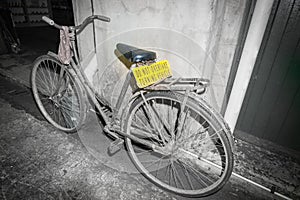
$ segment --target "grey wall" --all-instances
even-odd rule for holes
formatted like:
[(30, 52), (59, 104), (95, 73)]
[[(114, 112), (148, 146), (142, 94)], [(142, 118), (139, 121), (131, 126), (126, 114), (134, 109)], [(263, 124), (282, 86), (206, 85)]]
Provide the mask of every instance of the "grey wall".
[[(120, 63), (114, 52), (116, 43), (121, 42), (156, 51), (158, 55), (158, 60), (168, 59), (171, 65), (175, 77), (202, 77), (211, 79), (212, 85), (205, 98), (219, 111), (223, 99), (233, 56), (236, 46), (240, 25), (244, 11), (245, 5), (245, 0), (175, 0), (112, 0), (108, 1), (104, 0), (76, 0), (73, 5), (76, 24), (81, 23), (83, 19), (93, 13), (92, 8), (94, 9), (94, 14), (101, 14), (111, 17), (111, 23), (95, 22), (95, 37), (93, 33), (93, 24), (89, 25), (85, 31), (79, 36), (79, 45), (83, 63), (89, 63), (93, 57), (96, 50), (96, 56), (87, 69), (90, 78), (100, 94), (114, 104), (128, 69)], [(96, 40), (96, 45), (94, 45), (94, 36)]]

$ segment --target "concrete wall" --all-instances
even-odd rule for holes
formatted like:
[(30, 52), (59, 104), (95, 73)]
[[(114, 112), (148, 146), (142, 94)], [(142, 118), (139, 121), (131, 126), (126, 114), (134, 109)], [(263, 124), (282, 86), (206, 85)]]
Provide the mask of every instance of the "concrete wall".
[[(77, 43), (79, 47), (80, 57), (83, 61), (83, 64), (87, 64), (91, 59), (91, 57), (86, 58), (89, 54), (91, 56), (95, 53), (94, 44), (94, 37), (93, 28), (92, 24), (89, 24), (80, 34), (77, 39), (78, 39), (78, 43)], [(92, 8), (91, 1), (89, 0), (73, 0), (73, 8), (75, 24), (77, 25), (82, 23), (86, 17), (92, 15)]]
[[(219, 110), (223, 99), (226, 85), (240, 27), (245, 5), (245, 0), (188, 0), (163, 0), (112, 0), (108, 1), (104, 0), (88, 0), (82, 1), (76, 0), (74, 3), (75, 23), (80, 23), (86, 17), (92, 14), (92, 3), (94, 10), (94, 14), (108, 15), (111, 19), (111, 23), (95, 22), (96, 51), (94, 45), (93, 25), (89, 25), (87, 29), (80, 35), (79, 40), (80, 49), (84, 63), (92, 62), (86, 70), (90, 78), (100, 94), (113, 104), (115, 104), (117, 95), (118, 95), (128, 69), (121, 64), (114, 52), (116, 44), (119, 42), (125, 43), (147, 49), (156, 51), (159, 60), (168, 59), (171, 65), (175, 77), (202, 77), (211, 79), (212, 84), (206, 98), (215, 108)], [(97, 57), (93, 57), (95, 51)]]

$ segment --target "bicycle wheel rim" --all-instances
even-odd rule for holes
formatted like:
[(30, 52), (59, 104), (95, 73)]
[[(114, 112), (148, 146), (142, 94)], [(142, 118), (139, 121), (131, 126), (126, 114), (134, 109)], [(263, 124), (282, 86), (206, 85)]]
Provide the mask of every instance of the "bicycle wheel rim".
[[(183, 169), (189, 167), (185, 164), (191, 161), (190, 156), (195, 157), (195, 151), (192, 151), (186, 147), (182, 147), (182, 151), (189, 150), (180, 157), (171, 155), (165, 156), (163, 162), (161, 158), (155, 159), (157, 153), (152, 151), (146, 152), (142, 152), (142, 147), (135, 146), (129, 138), (126, 142), (130, 156), (138, 169), (149, 179), (163, 188), (175, 193), (186, 196), (207, 196), (219, 190), (227, 181), (232, 171), (233, 162), (231, 149), (227, 137), (220, 131), (215, 133), (216, 135), (222, 147), (223, 155), (220, 156), (219, 161), (213, 159), (217, 158), (210, 155), (202, 153), (201, 162), (197, 161), (197, 172), (193, 172), (195, 168), (192, 166), (190, 171)], [(179, 104), (182, 99), (183, 95), (179, 94), (171, 95), (173, 93), (157, 92), (152, 92), (154, 93), (145, 96), (148, 101), (163, 99), (168, 99), (168, 101), (172, 101)], [(207, 117), (202, 119), (205, 123), (210, 120), (207, 119), (211, 113), (205, 113), (206, 111), (200, 109), (195, 102), (189, 99), (187, 103), (187, 107), (192, 108), (196, 107), (198, 113)], [(142, 100), (138, 100), (132, 107), (129, 113), (136, 113), (138, 110), (144, 103)], [(127, 126), (125, 130), (131, 134), (129, 130), (134, 114), (129, 114)], [(205, 181), (206, 176), (208, 176), (208, 171), (212, 172), (217, 171), (213, 174), (209, 174), (210, 179), (214, 178), (211, 184), (206, 183), (208, 179)], [(214, 170), (207, 170), (209, 169), (199, 167), (200, 163), (202, 165), (208, 164)], [(151, 163), (146, 166), (144, 165), (147, 161), (152, 159), (153, 168), (151, 173)], [(198, 175), (202, 172), (202, 177), (196, 177), (196, 179), (189, 174), (195, 174), (199, 172)], [(161, 171), (153, 169), (156, 164)], [(215, 129), (219, 129), (221, 126), (214, 125)], [(187, 159), (186, 163), (182, 165), (183, 159)], [(202, 183), (198, 183), (197, 179), (201, 179)], [(165, 108), (160, 107), (159, 112)], [(148, 124), (143, 124), (144, 129)], [(163, 170), (162, 165), (166, 165)], [(164, 175), (165, 173), (165, 177), (157, 177)], [(181, 178), (185, 176), (188, 178)], [(172, 180), (167, 181), (168, 178)], [(214, 175), (219, 174), (217, 177)], [(205, 147), (202, 142), (202, 146)], [(182, 161), (180, 163), (176, 161)], [(181, 165), (181, 168), (177, 167)], [(163, 115), (162, 111), (160, 114)], [(143, 163), (142, 158), (145, 162)], [(211, 153), (212, 151), (207, 152)], [(211, 156), (211, 158), (207, 157)]]
[(84, 116), (84, 107), (82, 97), (82, 92), (80, 86), (74, 78), (69, 72), (64, 65), (60, 64), (57, 60), (51, 57), (47, 56), (42, 56), (36, 60), (34, 67), (32, 71), (32, 88), (34, 97), (39, 108), (44, 117), (53, 125), (57, 128), (63, 131), (68, 132), (74, 132), (81, 126)]

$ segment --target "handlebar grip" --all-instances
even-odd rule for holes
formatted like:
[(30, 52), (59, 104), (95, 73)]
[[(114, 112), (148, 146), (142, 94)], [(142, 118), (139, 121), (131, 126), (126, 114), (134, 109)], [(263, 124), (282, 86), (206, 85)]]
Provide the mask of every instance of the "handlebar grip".
[(49, 25), (53, 26), (55, 24), (54, 21), (46, 16), (42, 16), (42, 20), (49, 24)]
[(80, 24), (81, 25), (75, 26), (75, 29), (78, 34), (79, 33), (90, 23), (95, 19), (102, 20), (100, 21), (110, 22), (110, 18), (105, 16), (99, 15), (93, 15), (88, 17)]
[(110, 22), (110, 18), (105, 16), (99, 15), (95, 15), (95, 17), (99, 20), (107, 22)]

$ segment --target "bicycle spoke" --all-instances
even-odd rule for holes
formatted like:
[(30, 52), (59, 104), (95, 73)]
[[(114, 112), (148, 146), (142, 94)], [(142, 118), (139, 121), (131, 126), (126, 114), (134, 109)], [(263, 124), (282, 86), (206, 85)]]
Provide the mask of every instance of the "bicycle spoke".
[[(203, 173), (197, 170), (193, 167), (186, 163), (182, 162), (182, 163), (188, 167), (189, 167), (189, 168), (192, 173), (191, 175), (195, 174), (193, 175), (197, 176), (195, 178), (196, 181), (203, 183), (204, 186), (205, 184), (205, 188), (206, 187), (210, 185), (208, 184), (205, 182), (204, 182), (203, 178), (206, 178), (211, 184), (215, 181), (213, 181), (204, 175), (203, 174)], [(202, 177), (200, 177), (200, 175), (201, 173)]]
[[(187, 113), (186, 112), (182, 111), (181, 112), (181, 107), (178, 111), (176, 119), (175, 127), (176, 126), (174, 130), (175, 136), (177, 140), (181, 135), (181, 131), (182, 127), (184, 124), (186, 117)], [(184, 114), (182, 113), (184, 112)]]
[(167, 171), (169, 175), (168, 178), (169, 178), (168, 181), (169, 185), (171, 185), (172, 177), (172, 171), (171, 167), (172, 167), (169, 163), (168, 167), (169, 165), (168, 170), (169, 171)]
[[(159, 110), (156, 107), (156, 103), (154, 100), (153, 103), (151, 107), (153, 111), (153, 112), (160, 123), (158, 124), (161, 124), (161, 128), (160, 131), (161, 129), (162, 131), (163, 127), (166, 132), (167, 133), (168, 133), (170, 137), (171, 135), (170, 131), (169, 133), (170, 127), (170, 126), (167, 122), (167, 121), (163, 115), (165, 114), (157, 111)], [(161, 109), (163, 109), (162, 107)]]
[(79, 110), (75, 110), (73, 107), (69, 107), (66, 103), (66, 105), (62, 104), (59, 104), (60, 107), (68, 111), (70, 111), (74, 112), (79, 113)]
[(156, 175), (154, 176), (158, 177), (158, 172), (161, 168), (160, 169), (161, 159), (158, 164), (157, 170), (158, 169), (157, 171), (156, 169)]
[(47, 74), (45, 77), (45, 80), (50, 80), (46, 82), (50, 83), (49, 84), (49, 87), (52, 95), (53, 90), (52, 85), (51, 81), (52, 82), (51, 78), (50, 69), (48, 65), (48, 60), (44, 60), (46, 61), (43, 61), (43, 64), (45, 68), (45, 70)]
[(188, 184), (189, 184), (191, 189), (194, 190), (194, 188), (192, 183), (191, 178), (185, 166), (180, 162), (178, 162), (182, 167), (183, 165), (184, 171), (184, 173), (187, 178)]
[[(145, 108), (143, 105), (137, 112), (137, 113), (140, 112), (140, 114), (136, 114), (136, 119), (140, 121), (144, 125), (148, 128), (152, 130), (152, 132), (155, 132), (155, 129), (151, 126), (150, 119), (147, 112), (146, 113)], [(146, 122), (142, 120), (142, 119), (146, 120)], [(139, 118), (140, 117), (142, 118)]]
[[(146, 124), (141, 118), (142, 116), (145, 116), (143, 114), (139, 115), (137, 114), (135, 117), (135, 118), (134, 122), (138, 121), (137, 120), (143, 123), (141, 124), (144, 125), (145, 129), (150, 129), (149, 132), (149, 137), (146, 138), (152, 140), (150, 141), (157, 143), (152, 139), (154, 139), (154, 137), (159, 144), (160, 140), (157, 135), (154, 134), (155, 132), (151, 126), (150, 128), (150, 124), (147, 118), (147, 117), (146, 113), (144, 113), (144, 109), (142, 109), (143, 111), (139, 110), (136, 112), (140, 111), (145, 114), (146, 119), (143, 117), (143, 119), (145, 119), (148, 123)], [(133, 126), (134, 128), (134, 125)], [(132, 129), (131, 130), (132, 132)]]
[[(170, 165), (167, 165), (166, 172), (164, 174), (164, 178), (163, 176), (162, 180), (167, 180), (165, 179), (170, 177), (167, 177), (168, 173), (167, 172), (169, 171)], [(170, 181), (169, 180), (169, 182), (170, 182)]]
[[(174, 104), (172, 100), (171, 102), (170, 109), (168, 109), (168, 114), (167, 112), (168, 118), (168, 124), (170, 124), (170, 128), (171, 138), (175, 138), (175, 134), (174, 132), (175, 126), (174, 119), (173, 115), (174, 117), (174, 107), (173, 103)], [(174, 126), (173, 125), (174, 122)]]
[[(160, 139), (158, 138), (159, 137), (151, 133), (147, 130), (142, 127), (140, 127), (136, 125), (133, 124), (131, 129), (130, 131), (133, 135), (140, 136), (140, 138), (154, 139), (159, 142)], [(151, 141), (154, 142), (154, 140)]]
[(55, 83), (54, 84), (55, 88), (54, 95), (59, 94), (60, 94), (61, 91), (60, 90), (62, 87), (62, 81), (63, 81), (65, 77), (63, 76), (64, 74), (64, 68), (60, 67), (55, 63), (54, 78), (55, 82), (54, 80)]
[[(50, 94), (48, 95), (51, 96), (51, 92), (49, 86), (47, 85), (50, 85), (45, 82), (47, 82), (47, 78), (45, 77), (44, 72), (43, 74), (44, 69), (42, 69), (41, 68), (40, 73), (37, 74), (38, 82), (41, 88), (45, 88), (47, 91), (46, 93)], [(40, 84), (41, 82), (44, 86), (44, 87), (41, 85)], [(41, 77), (42, 76), (44, 77)]]
[(38, 81), (39, 85), (37, 86), (41, 92), (42, 94), (46, 95), (51, 96), (51, 93), (44, 80), (46, 79), (42, 80), (43, 79), (39, 76), (38, 75), (40, 74), (37, 74), (37, 77), (36, 77)]
[(68, 69), (58, 61), (50, 56), (46, 55), (38, 58), (34, 65), (31, 78), (34, 97), (42, 113), (49, 122), (61, 130), (68, 132), (73, 132), (76, 130), (75, 127), (80, 127), (81, 123), (85, 117), (85, 113), (82, 98), (82, 94), (80, 86), (77, 82), (76, 77), (71, 76), (69, 69)]
[(154, 127), (151, 122), (152, 122), (151, 118), (152, 118), (148, 111), (148, 109), (146, 105), (144, 105), (143, 107), (142, 105), (142, 110), (145, 115), (147, 122), (148, 122), (147, 125), (148, 128), (151, 129), (152, 135), (154, 135), (151, 137), (150, 138), (152, 141), (152, 137), (154, 136), (154, 137), (158, 138), (158, 140), (157, 141), (161, 143), (163, 143), (162, 138), (161, 139), (159, 132), (161, 131), (159, 131), (157, 126), (154, 125)]
[(176, 184), (176, 181), (177, 177), (176, 179), (177, 175), (179, 177), (178, 180), (181, 186), (181, 188), (184, 188), (184, 185), (181, 180), (179, 175), (178, 174), (178, 170), (177, 172), (176, 167), (172, 161), (171, 163), (172, 167), (174, 170), (173, 169), (174, 173), (173, 172), (175, 182)]
[(196, 101), (191, 103), (191, 98), (178, 93), (174, 96), (171, 92), (148, 92), (131, 106), (126, 127), (126, 132), (142, 139), (148, 142), (147, 147), (153, 145), (158, 147), (160, 153), (147, 149), (136, 148), (133, 143), (128, 143), (128, 150), (139, 170), (147, 177), (159, 185), (171, 191), (189, 196), (204, 196), (210, 194), (215, 191), (219, 190), (221, 184), (228, 180), (228, 173), (231, 173), (232, 167), (232, 163), (229, 157), (233, 155), (228, 150), (228, 141), (224, 135), (225, 131), (215, 118), (214, 114), (201, 107)]
[[(158, 133), (160, 138), (161, 138), (162, 143), (165, 145), (166, 143), (166, 141), (158, 126), (158, 121), (157, 123), (155, 116), (154, 118), (154, 113), (151, 112), (151, 109), (149, 104), (144, 98), (145, 110), (146, 111), (148, 116), (149, 116), (149, 119), (153, 122), (154, 128), (157, 132)], [(143, 97), (143, 93), (141, 96)]]
[[(168, 156), (162, 156), (161, 158), (157, 159), (155, 159), (157, 160), (153, 162), (149, 165), (145, 166), (146, 168), (150, 168), (149, 167), (154, 165), (156, 163), (162, 160)], [(144, 163), (145, 163), (145, 162), (144, 161)]]
[(61, 112), (61, 109), (60, 112), (62, 116), (66, 126), (68, 127), (72, 127), (72, 123), (73, 124), (71, 119), (71, 115), (70, 117), (69, 113), (65, 112)]
[(52, 90), (53, 93), (55, 90), (55, 82), (54, 77), (53, 75), (55, 74), (55, 70), (51, 64), (49, 64), (49, 60), (48, 59), (46, 63), (47, 63), (48, 70), (47, 70), (49, 74), (49, 78)]
[(192, 119), (190, 117), (190, 113), (191, 112), (187, 111), (184, 121), (181, 123), (183, 123), (182, 126), (181, 134), (177, 135), (175, 136), (177, 136), (176, 139), (180, 138), (181, 136), (182, 135), (186, 136), (191, 135), (191, 128), (195, 127), (193, 125), (195, 124), (192, 124)]

